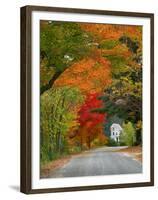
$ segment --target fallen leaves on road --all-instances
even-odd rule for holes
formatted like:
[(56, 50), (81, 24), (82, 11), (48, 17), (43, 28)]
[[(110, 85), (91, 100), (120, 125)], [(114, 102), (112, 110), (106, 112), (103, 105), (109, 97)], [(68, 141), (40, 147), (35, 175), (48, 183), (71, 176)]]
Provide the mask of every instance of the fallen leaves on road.
[(65, 156), (67, 157), (60, 158), (56, 160), (54, 160), (48, 163), (41, 167), (41, 178), (45, 178), (49, 176), (50, 171), (54, 170), (61, 167), (67, 163), (68, 163), (71, 158), (71, 156)]
[(135, 146), (133, 147), (128, 147), (124, 149), (120, 149), (119, 152), (123, 152), (127, 153), (133, 157), (137, 160), (141, 162), (142, 162), (142, 147), (140, 146)]
[(82, 151), (84, 152), (76, 153), (75, 153), (71, 155), (67, 155), (56, 160), (54, 160), (42, 166), (41, 167), (40, 172), (41, 170), (40, 177), (41, 178), (45, 178), (49, 177), (50, 172), (51, 172), (62, 167), (69, 162), (72, 158), (77, 157), (82, 155), (86, 155), (86, 151)]

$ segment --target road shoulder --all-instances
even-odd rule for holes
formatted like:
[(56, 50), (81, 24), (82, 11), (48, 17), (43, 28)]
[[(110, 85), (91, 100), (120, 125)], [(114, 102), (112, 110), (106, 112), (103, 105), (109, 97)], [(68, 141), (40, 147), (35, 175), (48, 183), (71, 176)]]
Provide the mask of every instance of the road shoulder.
[(129, 147), (122, 149), (121, 149), (117, 151), (120, 152), (126, 153), (130, 156), (134, 158), (136, 160), (142, 163), (142, 147), (140, 146), (132, 146), (134, 147)]

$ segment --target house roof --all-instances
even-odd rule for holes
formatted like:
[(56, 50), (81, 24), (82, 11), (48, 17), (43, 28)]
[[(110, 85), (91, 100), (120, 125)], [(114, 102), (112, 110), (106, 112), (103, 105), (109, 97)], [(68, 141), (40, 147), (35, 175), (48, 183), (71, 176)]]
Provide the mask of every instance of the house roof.
[(114, 123), (111, 125), (111, 128), (115, 128), (121, 130), (122, 130), (122, 126), (121, 128), (120, 124)]

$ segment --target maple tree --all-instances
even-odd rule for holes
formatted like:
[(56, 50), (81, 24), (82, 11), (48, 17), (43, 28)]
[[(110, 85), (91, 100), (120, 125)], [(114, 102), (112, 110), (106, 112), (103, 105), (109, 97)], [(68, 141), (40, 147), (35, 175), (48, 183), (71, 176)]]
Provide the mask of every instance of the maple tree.
[(41, 94), (45, 91), (51, 88), (55, 80), (61, 75), (63, 71), (73, 63), (80, 60), (81, 59), (86, 55), (88, 55), (92, 48), (93, 47), (88, 45), (88, 43), (92, 41), (92, 37), (87, 33), (86, 34), (84, 30), (82, 30), (78, 23), (65, 22), (43, 21), (41, 21), (40, 26), (41, 31), (40, 32), (40, 57), (41, 65), (42, 65), (44, 61), (45, 72), (46, 70), (47, 74), (49, 69), (54, 71), (55, 72), (50, 74), (52, 75), (48, 77), (47, 82), (41, 82), (40, 92)]
[(54, 82), (54, 86), (58, 87), (62, 87), (66, 85), (73, 87), (78, 87), (81, 91), (82, 93), (86, 95), (90, 92), (103, 92), (104, 88), (111, 83), (111, 81), (110, 62), (105, 58), (101, 57), (101, 55), (99, 51), (95, 51), (91, 56), (92, 57), (85, 58), (80, 61), (76, 63), (75, 63), (65, 70), (58, 79)]
[(78, 135), (79, 133), (82, 141), (84, 137), (89, 148), (90, 148), (91, 141), (94, 139), (98, 131), (99, 132), (101, 128), (102, 130), (102, 123), (106, 121), (105, 120), (106, 115), (102, 113), (96, 112), (95, 109), (97, 109), (103, 106), (103, 105), (102, 101), (97, 98), (101, 95), (97, 93), (92, 93), (94, 94), (88, 94), (84, 103), (81, 107), (78, 113), (79, 117), (78, 120), (80, 125), (80, 129), (78, 133)]

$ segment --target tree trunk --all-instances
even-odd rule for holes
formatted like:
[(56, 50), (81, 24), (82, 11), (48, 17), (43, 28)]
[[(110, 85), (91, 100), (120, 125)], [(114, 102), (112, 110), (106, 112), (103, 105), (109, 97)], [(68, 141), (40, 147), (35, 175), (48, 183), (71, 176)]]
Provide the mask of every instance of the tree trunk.
[(57, 132), (56, 137), (56, 152), (58, 152), (59, 148), (59, 141), (58, 143), (59, 139), (59, 134)]
[(48, 83), (48, 84), (45, 85), (40, 88), (40, 95), (44, 94), (43, 93), (51, 88), (57, 78), (60, 76), (61, 72), (56, 72), (53, 77), (52, 77)]
[[(58, 134), (58, 152), (61, 153), (61, 144), (62, 136), (60, 131), (59, 129), (57, 136)], [(62, 103), (62, 107), (64, 107), (65, 99), (65, 98), (64, 96)], [(61, 122), (63, 117), (64, 116), (60, 115), (59, 120)]]
[(83, 144), (82, 135), (82, 133), (80, 137), (80, 140), (81, 152), (83, 148)]
[(90, 135), (89, 137), (88, 135), (88, 147), (90, 150), (91, 146)]
[(61, 153), (61, 133), (59, 133), (59, 140), (58, 143), (59, 141), (58, 146), (59, 147), (58, 152)]

